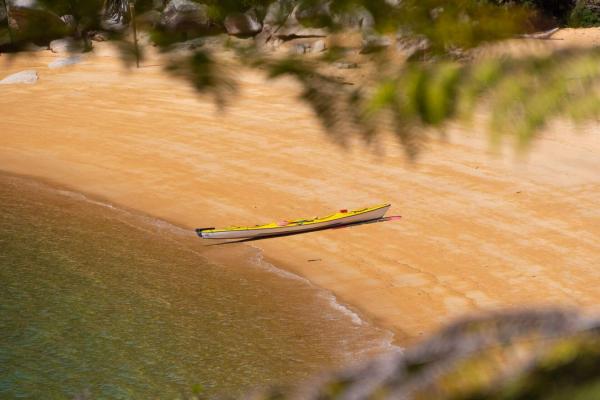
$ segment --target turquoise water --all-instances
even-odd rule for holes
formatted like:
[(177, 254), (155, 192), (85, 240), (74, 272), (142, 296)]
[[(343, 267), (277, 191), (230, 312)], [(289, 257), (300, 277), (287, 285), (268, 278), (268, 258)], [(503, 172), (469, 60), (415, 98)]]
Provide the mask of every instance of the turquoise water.
[(71, 192), (60, 190), (20, 177), (0, 174), (0, 398), (69, 398), (83, 394), (95, 398), (177, 398), (191, 393), (193, 387), (202, 387), (204, 394), (239, 394), (253, 387), (302, 380), (324, 369), (335, 368), (387, 349), (389, 345), (389, 334), (366, 323), (338, 304), (332, 296), (301, 279), (282, 273), (262, 262), (258, 250), (239, 246), (226, 251), (240, 252), (238, 262), (220, 265), (207, 261), (204, 244), (191, 233), (164, 222), (116, 208)]

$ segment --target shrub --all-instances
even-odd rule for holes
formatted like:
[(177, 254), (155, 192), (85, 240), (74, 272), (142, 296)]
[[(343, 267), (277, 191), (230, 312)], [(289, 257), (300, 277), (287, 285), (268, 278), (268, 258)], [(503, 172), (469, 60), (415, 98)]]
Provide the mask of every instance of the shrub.
[(578, 0), (576, 5), (571, 13), (569, 20), (569, 25), (575, 27), (587, 27), (600, 26), (600, 0)]

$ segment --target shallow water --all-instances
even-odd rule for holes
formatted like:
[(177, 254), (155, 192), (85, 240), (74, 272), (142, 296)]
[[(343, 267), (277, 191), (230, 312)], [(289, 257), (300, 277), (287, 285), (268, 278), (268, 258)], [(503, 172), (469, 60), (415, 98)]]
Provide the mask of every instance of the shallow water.
[(334, 297), (302, 279), (278, 270), (263, 261), (258, 250), (242, 246), (224, 250), (238, 254), (236, 261), (217, 265), (206, 260), (206, 247), (189, 232), (155, 219), (140, 215), (20, 177), (0, 175), (0, 379), (0, 398), (68, 398), (84, 393), (94, 398), (172, 398), (189, 394), (194, 386), (203, 388), (204, 394), (238, 394), (252, 387), (303, 380), (325, 369), (336, 368), (388, 349), (391, 334), (370, 325), (336, 302)]

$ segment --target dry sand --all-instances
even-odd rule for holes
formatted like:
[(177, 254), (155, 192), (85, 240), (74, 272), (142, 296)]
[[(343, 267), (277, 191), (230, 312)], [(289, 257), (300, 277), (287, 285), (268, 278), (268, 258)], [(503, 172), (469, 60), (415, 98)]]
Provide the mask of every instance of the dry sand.
[[(83, 64), (52, 70), (46, 66), (58, 56), (43, 51), (7, 64), (0, 56), (0, 78), (23, 69), (37, 69), (40, 79), (36, 84), (0, 86), (0, 169), (44, 179), (189, 227), (253, 224), (288, 218), (322, 215), (340, 208), (352, 208), (385, 202), (392, 203), (391, 215), (402, 215), (403, 220), (252, 242), (272, 262), (334, 292), (339, 298), (379, 324), (394, 330), (399, 344), (410, 342), (457, 316), (478, 310), (539, 304), (595, 308), (600, 298), (600, 138), (597, 124), (577, 128), (558, 123), (539, 140), (526, 158), (518, 160), (511, 151), (493, 154), (483, 133), (474, 128), (453, 128), (447, 141), (432, 140), (416, 163), (410, 164), (393, 138), (382, 137), (383, 156), (360, 144), (345, 150), (330, 141), (306, 105), (297, 99), (298, 87), (289, 79), (265, 83), (260, 73), (244, 71), (238, 73), (242, 91), (221, 114), (209, 97), (197, 95), (188, 85), (169, 76), (150, 60), (139, 70), (124, 72), (119, 61), (106, 52), (86, 56)], [(240, 245), (213, 247), (214, 258)], [(600, 38), (597, 30), (587, 35)]]

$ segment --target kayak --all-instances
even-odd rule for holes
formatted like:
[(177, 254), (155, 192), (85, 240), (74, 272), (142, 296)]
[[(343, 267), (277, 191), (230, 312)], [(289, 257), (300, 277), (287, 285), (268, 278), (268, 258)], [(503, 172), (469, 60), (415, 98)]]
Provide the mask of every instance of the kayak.
[(344, 209), (325, 217), (315, 217), (311, 219), (300, 219), (289, 221), (284, 221), (267, 224), (248, 227), (233, 226), (221, 229), (209, 228), (200, 228), (196, 229), (196, 233), (202, 238), (209, 239), (227, 239), (252, 238), (281, 235), (304, 232), (359, 223), (369, 221), (381, 219), (389, 209), (390, 204), (379, 205), (355, 210), (346, 210)]

